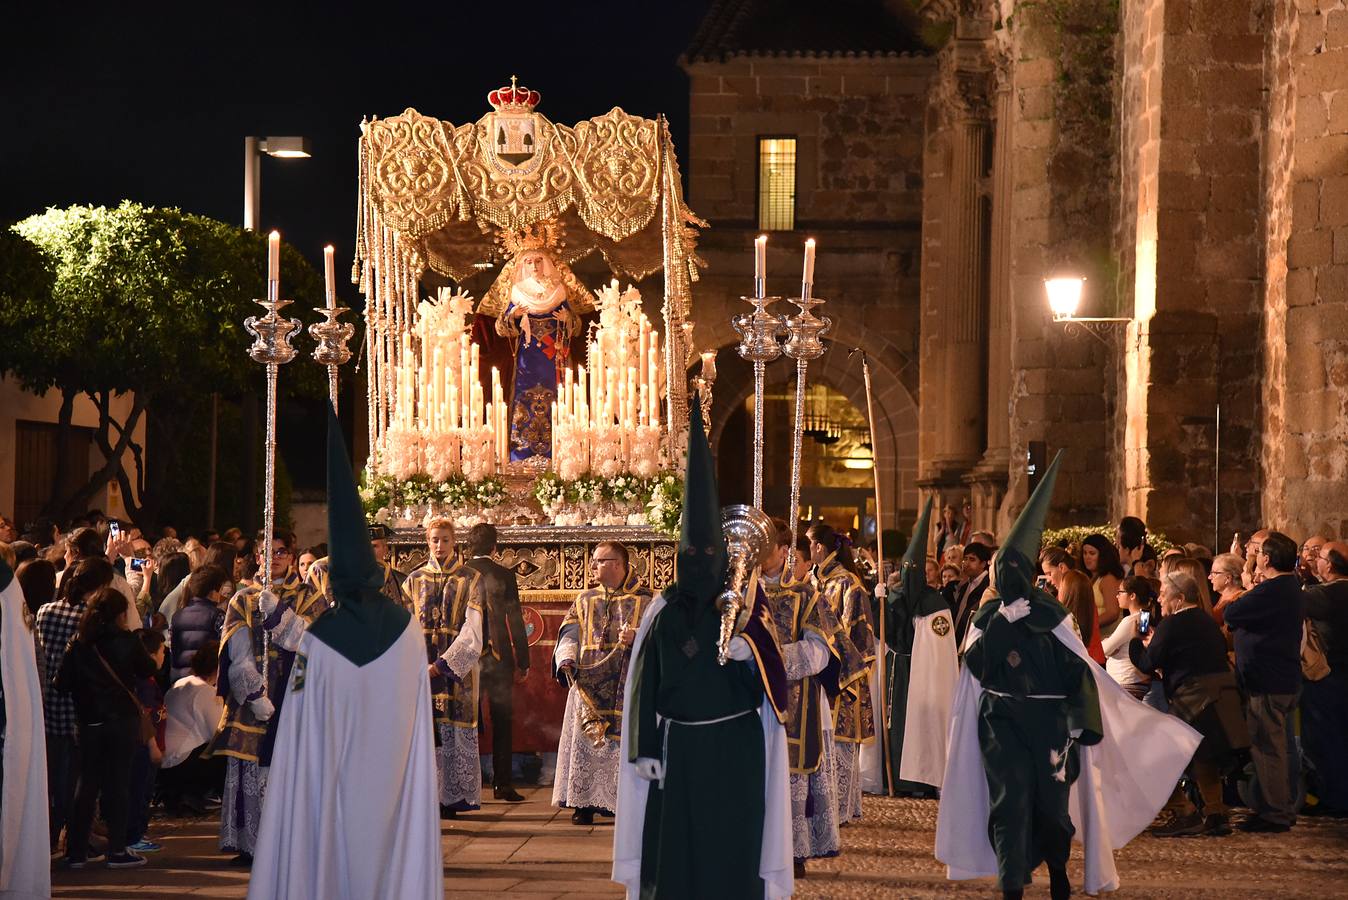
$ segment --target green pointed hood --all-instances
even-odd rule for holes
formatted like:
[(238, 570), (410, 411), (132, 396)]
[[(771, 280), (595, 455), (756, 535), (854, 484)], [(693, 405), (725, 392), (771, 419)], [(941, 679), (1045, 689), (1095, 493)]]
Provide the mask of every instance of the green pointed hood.
[(710, 604), (723, 585), (729, 568), (728, 550), (722, 526), (718, 491), (713, 460), (704, 427), (699, 394), (694, 394), (690, 402), (690, 420), (680, 537), (675, 569), (677, 591), (669, 591), (680, 600), (691, 605)]
[(327, 451), (329, 575), (334, 605), (311, 624), (309, 632), (360, 667), (378, 658), (402, 635), (411, 615), (383, 594), (384, 572), (373, 553), (358, 491), (336, 415), (329, 406)]
[[(892, 631), (902, 626), (908, 627), (914, 616), (927, 615), (949, 608), (940, 593), (928, 584), (926, 578), (926, 552), (933, 499), (929, 496), (914, 527), (913, 534), (901, 563), (899, 584), (888, 592), (887, 602), (891, 609), (899, 607), (908, 613), (901, 617), (891, 616), (888, 621), (893, 624)], [(892, 645), (899, 642), (899, 634), (888, 634), (887, 639)]]
[(1050, 506), (1062, 455), (1061, 449), (1045, 471), (1041, 481), (1008, 533), (993, 561), (994, 577), (998, 596), (1008, 602), (1024, 597), (1050, 604), (1055, 619), (1049, 629), (1065, 614), (1062, 606), (1034, 585), (1039, 572), (1038, 563), (1044, 526)]

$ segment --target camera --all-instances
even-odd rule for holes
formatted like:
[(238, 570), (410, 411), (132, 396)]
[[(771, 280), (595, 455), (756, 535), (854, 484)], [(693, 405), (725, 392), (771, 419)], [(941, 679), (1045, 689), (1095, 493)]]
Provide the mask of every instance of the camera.
[(1137, 634), (1141, 636), (1148, 634), (1151, 629), (1151, 611), (1143, 610), (1138, 615)]
[(132, 572), (141, 572), (144, 570), (147, 560), (143, 558), (134, 557), (129, 560), (129, 567)]

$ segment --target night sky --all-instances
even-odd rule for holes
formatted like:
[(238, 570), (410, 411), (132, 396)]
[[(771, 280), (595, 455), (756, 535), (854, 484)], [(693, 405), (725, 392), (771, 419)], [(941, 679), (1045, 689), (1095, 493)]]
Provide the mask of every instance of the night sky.
[[(711, 0), (682, 0), (657, 6), (608, 2), (559, 3), (321, 4), (23, 4), (6, 11), (0, 102), (5, 132), (0, 144), (0, 224), (6, 225), (51, 206), (114, 205), (124, 199), (185, 210), (242, 225), (243, 137), (303, 134), (311, 139), (313, 158), (301, 160), (262, 159), (261, 230), (277, 229), (320, 270), (324, 243), (337, 246), (340, 300), (358, 310), (363, 302), (349, 281), (356, 208), (356, 145), (362, 116), (395, 116), (407, 108), (461, 125), (489, 112), (486, 94), (518, 75), (520, 83), (543, 94), (538, 112), (563, 125), (603, 114), (616, 105), (637, 116), (667, 115), (681, 156), (685, 156), (688, 109), (687, 79), (677, 64)], [(299, 486), (321, 486), (321, 435), (320, 406), (290, 410), (281, 421), (281, 449)]]

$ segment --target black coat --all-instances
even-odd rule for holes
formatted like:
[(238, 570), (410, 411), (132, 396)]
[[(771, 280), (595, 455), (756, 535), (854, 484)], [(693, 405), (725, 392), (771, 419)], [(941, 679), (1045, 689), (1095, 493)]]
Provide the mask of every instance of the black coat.
[[(157, 675), (157, 667), (136, 633), (114, 628), (97, 636), (91, 645), (76, 638), (71, 643), (57, 676), (56, 688), (73, 694), (79, 721), (85, 725), (139, 717), (139, 708), (129, 692), (140, 680)], [(100, 653), (107, 667), (99, 660)]]
[(483, 587), (484, 611), (484, 665), (527, 670), (529, 666), (529, 646), (521, 612), (517, 578), (514, 572), (487, 557), (474, 557), (464, 564), (480, 573)]
[(1300, 583), (1294, 574), (1288, 573), (1261, 582), (1224, 608), (1223, 621), (1233, 634), (1237, 673), (1242, 688), (1248, 693), (1286, 695), (1295, 694), (1300, 688), (1302, 679), (1300, 657), (1303, 616), (1303, 599)]

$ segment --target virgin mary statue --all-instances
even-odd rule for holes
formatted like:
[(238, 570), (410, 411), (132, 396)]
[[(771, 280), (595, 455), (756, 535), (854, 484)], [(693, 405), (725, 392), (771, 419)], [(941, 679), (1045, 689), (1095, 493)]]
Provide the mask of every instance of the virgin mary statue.
[(486, 299), (492, 309), (479, 310), (495, 316), (495, 332), (509, 339), (513, 357), (513, 376), (510, 388), (509, 445), (511, 461), (548, 460), (552, 457), (552, 404), (556, 399), (563, 370), (571, 363), (571, 343), (581, 330), (580, 314), (593, 308), (587, 293), (566, 264), (557, 257), (552, 233), (541, 228), (539, 233), (527, 233), (522, 236), (511, 235), (506, 246), (515, 252)]

